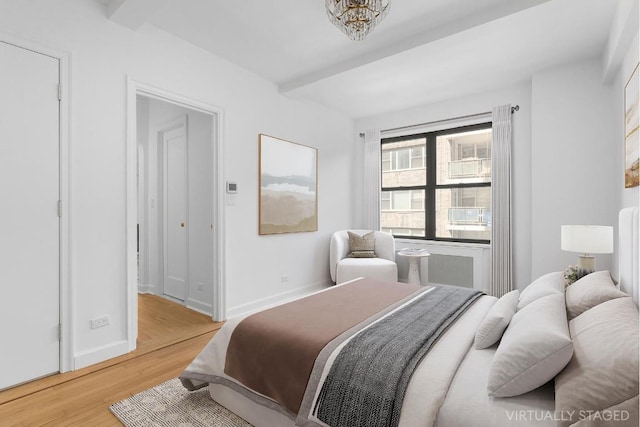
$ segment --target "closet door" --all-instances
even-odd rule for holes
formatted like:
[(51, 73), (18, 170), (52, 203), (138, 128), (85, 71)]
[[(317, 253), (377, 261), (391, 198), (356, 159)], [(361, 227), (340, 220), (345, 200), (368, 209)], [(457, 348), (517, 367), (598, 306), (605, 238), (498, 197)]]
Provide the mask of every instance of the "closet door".
[(59, 321), (60, 293), (60, 219), (58, 215), (59, 185), (59, 102), (58, 98), (59, 60), (36, 52), (0, 42), (0, 139), (0, 263), (0, 389), (58, 372), (60, 365)]
[(188, 226), (187, 222), (188, 214), (188, 178), (186, 117), (176, 126), (161, 132), (163, 145), (163, 182), (164, 226), (163, 241), (164, 294), (183, 301), (186, 299), (188, 278)]

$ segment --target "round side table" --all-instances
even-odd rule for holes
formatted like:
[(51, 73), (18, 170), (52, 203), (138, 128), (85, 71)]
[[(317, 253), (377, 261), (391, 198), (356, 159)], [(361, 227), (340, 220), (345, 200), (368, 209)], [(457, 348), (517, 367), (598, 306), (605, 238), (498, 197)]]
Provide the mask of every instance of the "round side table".
[(409, 264), (408, 283), (421, 285), (420, 268), (421, 258), (430, 256), (430, 253), (423, 249), (417, 249), (405, 248), (398, 251), (398, 255), (406, 257), (409, 259)]

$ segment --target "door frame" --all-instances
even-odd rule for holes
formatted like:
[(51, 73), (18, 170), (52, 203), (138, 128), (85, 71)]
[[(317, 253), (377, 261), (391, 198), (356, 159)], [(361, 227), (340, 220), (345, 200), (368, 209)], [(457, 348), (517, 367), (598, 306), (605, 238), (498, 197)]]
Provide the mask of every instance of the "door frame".
[(135, 349), (138, 329), (138, 294), (136, 237), (137, 211), (137, 139), (136, 94), (166, 102), (207, 114), (212, 117), (212, 147), (213, 183), (212, 206), (214, 234), (213, 245), (213, 285), (212, 318), (216, 321), (226, 320), (225, 240), (224, 193), (224, 147), (223, 134), (224, 114), (221, 108), (141, 82), (127, 75), (126, 82), (127, 90), (126, 185), (126, 253), (127, 277), (127, 338), (130, 352)]
[(74, 359), (73, 348), (74, 340), (72, 323), (74, 319), (72, 297), (70, 237), (71, 231), (71, 218), (70, 200), (71, 196), (70, 181), (70, 114), (71, 108), (70, 71), (71, 54), (5, 33), (0, 33), (0, 42), (57, 59), (59, 66), (59, 137), (59, 195), (61, 214), (59, 221), (59, 296), (60, 346), (59, 369), (60, 373), (74, 370)]

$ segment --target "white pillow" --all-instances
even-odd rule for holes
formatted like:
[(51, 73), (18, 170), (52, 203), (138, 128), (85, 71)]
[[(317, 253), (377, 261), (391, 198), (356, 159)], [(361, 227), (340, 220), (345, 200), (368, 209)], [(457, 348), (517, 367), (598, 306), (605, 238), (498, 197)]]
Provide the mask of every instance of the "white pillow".
[(520, 294), (518, 305), (518, 310), (520, 310), (527, 305), (536, 300), (542, 297), (554, 294), (564, 294), (563, 272), (553, 272), (540, 277), (527, 286)]
[[(638, 403), (639, 382), (638, 377), (639, 355), (639, 339), (638, 310), (631, 298), (627, 296), (604, 302), (586, 311), (569, 322), (569, 326), (575, 349), (573, 358), (563, 371), (555, 378), (555, 396), (557, 413), (565, 414), (558, 426), (578, 425), (582, 426), (607, 425), (620, 427), (627, 426), (639, 426)], [(610, 424), (603, 421), (599, 423), (593, 420), (607, 420), (607, 414), (623, 414), (628, 419), (611, 419)]]
[(627, 297), (628, 295), (617, 289), (611, 278), (609, 271), (597, 271), (583, 277), (567, 287), (565, 296), (568, 316), (569, 320), (573, 319), (588, 310), (602, 303), (615, 298)]
[(489, 347), (499, 341), (517, 309), (519, 294), (519, 290), (513, 290), (500, 298), (491, 308), (476, 331), (474, 348), (479, 349), (484, 349)]
[(573, 353), (572, 341), (570, 337), (565, 306), (564, 294), (553, 294), (535, 300), (514, 315), (504, 334), (491, 363), (487, 388), (490, 396), (505, 397), (521, 395), (537, 388), (555, 377), (569, 362)]

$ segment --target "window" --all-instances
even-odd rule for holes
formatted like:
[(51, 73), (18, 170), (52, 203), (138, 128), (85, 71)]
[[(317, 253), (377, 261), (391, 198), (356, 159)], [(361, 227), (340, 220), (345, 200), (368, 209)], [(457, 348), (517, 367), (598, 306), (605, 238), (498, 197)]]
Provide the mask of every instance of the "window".
[(482, 124), (402, 137), (382, 139), (381, 229), (399, 237), (468, 242), (486, 242), (490, 241), (491, 215), (491, 144), (492, 136), (491, 123)]

